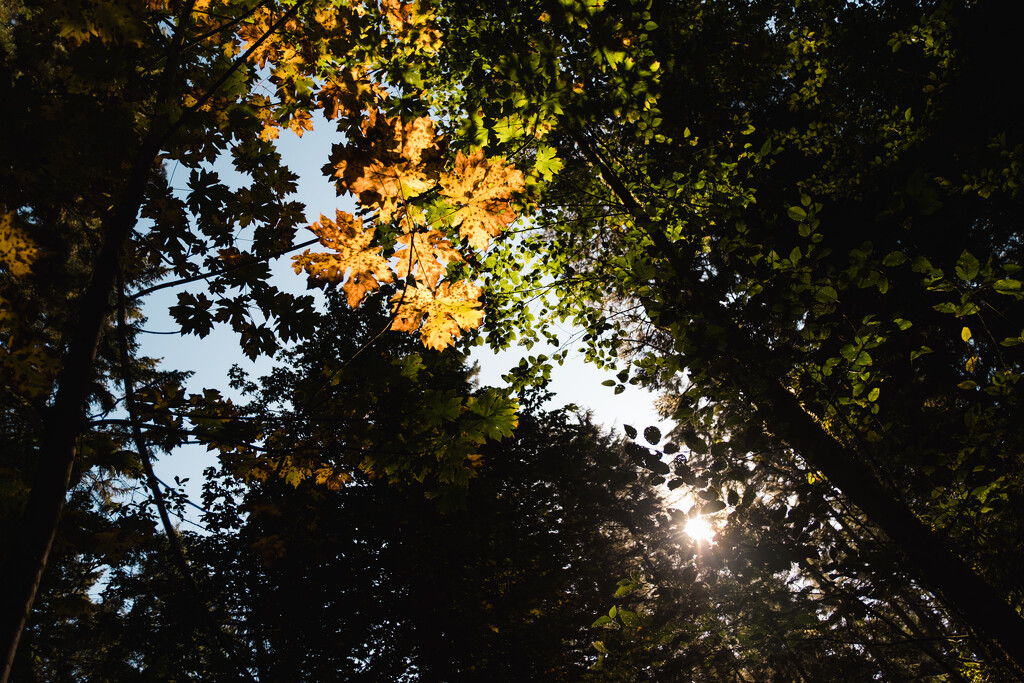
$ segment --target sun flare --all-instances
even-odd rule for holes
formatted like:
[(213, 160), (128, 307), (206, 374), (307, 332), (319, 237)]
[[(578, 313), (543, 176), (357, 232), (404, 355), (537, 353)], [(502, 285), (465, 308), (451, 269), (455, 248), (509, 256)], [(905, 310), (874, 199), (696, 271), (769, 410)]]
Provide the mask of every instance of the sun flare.
[(716, 531), (707, 518), (701, 516), (697, 516), (688, 520), (684, 529), (685, 533), (695, 540), (702, 542), (710, 543), (713, 541)]

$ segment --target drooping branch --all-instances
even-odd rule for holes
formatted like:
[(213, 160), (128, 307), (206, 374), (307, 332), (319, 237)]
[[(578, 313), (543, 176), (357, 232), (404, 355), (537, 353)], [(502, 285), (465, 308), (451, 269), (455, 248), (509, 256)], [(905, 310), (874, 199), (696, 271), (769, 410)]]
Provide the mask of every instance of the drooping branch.
[(250, 58), (261, 45), (295, 16), (306, 0), (300, 0), (288, 10), (242, 54), (234, 60), (225, 71), (204, 94), (197, 98), (197, 101), (183, 111), (180, 117), (172, 123), (160, 136), (158, 147), (162, 148), (171, 137), (198, 111), (209, 102), (212, 97), (221, 89), (240, 67), (248, 62)]

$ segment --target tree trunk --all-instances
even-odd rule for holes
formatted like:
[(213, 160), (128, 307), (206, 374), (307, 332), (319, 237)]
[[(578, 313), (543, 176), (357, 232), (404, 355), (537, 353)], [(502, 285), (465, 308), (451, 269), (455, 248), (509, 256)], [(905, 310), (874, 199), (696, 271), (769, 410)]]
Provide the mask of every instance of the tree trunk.
[[(1024, 670), (1024, 618), (940, 538), (886, 488), (852, 450), (835, 440), (783, 385), (781, 377), (771, 377), (774, 353), (742, 330), (713, 293), (701, 297), (701, 292), (681, 293), (680, 309), (714, 329), (720, 356), (727, 358), (721, 379), (739, 389), (754, 406), (754, 414), (767, 430), (785, 443), (864, 512), (869, 520), (891, 538), (915, 567), (925, 583), (962, 617), (972, 630), (996, 643), (1018, 669), (1018, 678)], [(654, 223), (583, 132), (572, 135), (587, 160), (599, 171), (605, 183), (683, 282), (692, 275), (683, 256)]]
[(6, 683), (10, 675), (21, 634), (27, 622), (58, 530), (78, 451), (78, 443), (83, 433), (90, 384), (94, 375), (96, 355), (104, 328), (113, 309), (113, 298), (121, 251), (135, 223), (150, 170), (159, 148), (158, 136), (150, 134), (142, 144), (134, 160), (131, 173), (118, 204), (103, 223), (103, 244), (94, 266), (92, 278), (81, 302), (80, 311), (59, 376), (56, 398), (44, 421), (44, 432), (37, 469), (30, 494), (14, 544), (0, 575), (4, 596), (0, 608), (0, 635), (4, 649), (0, 683)]

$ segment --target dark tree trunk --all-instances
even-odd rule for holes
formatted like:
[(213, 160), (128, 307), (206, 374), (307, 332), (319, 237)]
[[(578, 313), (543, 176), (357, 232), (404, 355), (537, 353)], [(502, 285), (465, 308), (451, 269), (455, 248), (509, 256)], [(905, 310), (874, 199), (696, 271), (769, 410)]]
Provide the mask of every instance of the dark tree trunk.
[(127, 238), (135, 224), (149, 174), (159, 148), (157, 136), (151, 134), (143, 143), (136, 156), (120, 201), (103, 225), (103, 244), (94, 266), (92, 277), (81, 303), (79, 316), (69, 340), (67, 353), (59, 376), (56, 398), (46, 417), (44, 434), (33, 484), (16, 536), (17, 541), (9, 552), (0, 580), (4, 595), (0, 608), (0, 625), (4, 651), (0, 683), (6, 683), (10, 675), (21, 634), (26, 624), (48, 561), (61, 519), (78, 451), (78, 443), (85, 429), (84, 423), (90, 385), (94, 377), (96, 356), (103, 331), (114, 308), (113, 298), (120, 257)]
[[(721, 364), (720, 378), (740, 390), (754, 408), (754, 414), (768, 432), (782, 440), (864, 512), (868, 519), (894, 541), (916, 569), (926, 585), (955, 610), (976, 633), (993, 641), (1018, 668), (1018, 677), (1024, 669), (1024, 620), (1002, 595), (980, 577), (934, 531), (921, 522), (907, 505), (895, 498), (856, 453), (833, 438), (770, 371), (780, 364), (773, 362), (773, 352), (740, 329), (714, 293), (688, 292), (681, 290), (679, 307), (713, 333), (719, 356), (729, 361)], [(605, 183), (649, 238), (660, 255), (668, 260), (680, 281), (687, 282), (691, 274), (686, 260), (651, 219), (583, 132), (573, 136), (586, 159), (600, 172)]]

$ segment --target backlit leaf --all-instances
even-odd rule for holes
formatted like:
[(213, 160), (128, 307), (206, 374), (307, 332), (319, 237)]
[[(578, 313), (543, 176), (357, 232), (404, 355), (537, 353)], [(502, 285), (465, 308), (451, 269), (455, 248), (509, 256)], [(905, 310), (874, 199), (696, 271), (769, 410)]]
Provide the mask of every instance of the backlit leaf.
[(4, 213), (0, 219), (0, 267), (16, 277), (24, 277), (29, 273), (32, 264), (38, 256), (39, 252), (37, 247), (15, 223), (13, 213)]
[(409, 286), (394, 295), (395, 310), (392, 330), (414, 332), (419, 329), (424, 346), (438, 350), (448, 347), (465, 331), (475, 329), (483, 322), (484, 312), (478, 299), (483, 290), (479, 287), (467, 281), (461, 281), (454, 283), (443, 282), (436, 291), (420, 286)]
[(448, 218), (451, 225), (459, 227), (460, 233), (474, 249), (484, 250), (488, 248), (490, 239), (501, 233), (515, 218), (515, 212), (510, 208), (511, 197), (525, 188), (523, 174), (503, 161), (486, 159), (481, 149), (469, 156), (459, 153), (453, 171), (442, 175), (440, 181), (442, 194), (458, 209)]
[(377, 289), (381, 280), (390, 279), (391, 272), (387, 262), (381, 254), (381, 247), (372, 245), (374, 230), (373, 226), (364, 228), (361, 220), (339, 210), (336, 214), (336, 220), (332, 221), (321, 215), (321, 220), (309, 227), (318, 237), (322, 246), (332, 249), (334, 253), (311, 253), (309, 249), (293, 257), (295, 273), (305, 272), (313, 282), (338, 284), (344, 281), (343, 288), (350, 306), (357, 307), (366, 293)]

